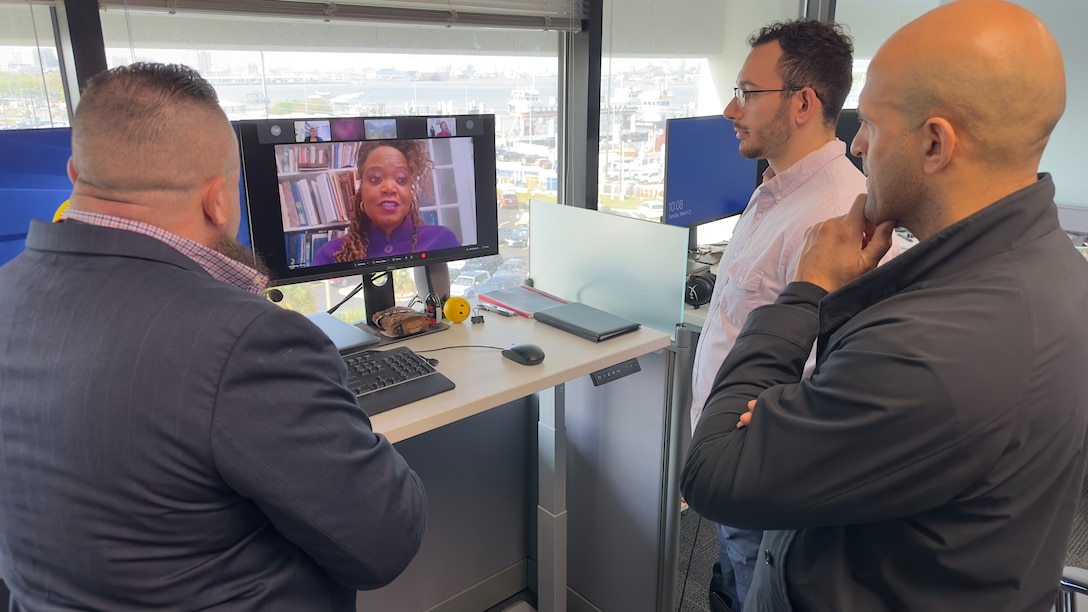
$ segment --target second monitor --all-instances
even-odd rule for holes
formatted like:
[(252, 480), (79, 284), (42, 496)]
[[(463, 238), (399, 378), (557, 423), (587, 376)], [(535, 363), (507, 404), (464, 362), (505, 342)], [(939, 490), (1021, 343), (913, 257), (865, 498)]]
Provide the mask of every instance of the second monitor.
[(692, 117), (669, 119), (666, 125), (665, 197), (664, 220), (667, 224), (691, 227), (691, 246), (695, 246), (695, 226), (742, 213), (759, 181), (756, 161), (742, 157), (738, 151), (737, 141), (731, 122), (718, 115), (703, 117)]

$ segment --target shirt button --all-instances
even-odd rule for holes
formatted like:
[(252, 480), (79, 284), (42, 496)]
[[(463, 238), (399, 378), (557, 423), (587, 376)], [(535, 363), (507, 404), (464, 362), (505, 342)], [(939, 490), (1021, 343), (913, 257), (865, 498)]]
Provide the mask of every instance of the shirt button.
[(769, 549), (765, 549), (765, 563), (768, 565), (773, 566), (773, 556), (770, 550)]

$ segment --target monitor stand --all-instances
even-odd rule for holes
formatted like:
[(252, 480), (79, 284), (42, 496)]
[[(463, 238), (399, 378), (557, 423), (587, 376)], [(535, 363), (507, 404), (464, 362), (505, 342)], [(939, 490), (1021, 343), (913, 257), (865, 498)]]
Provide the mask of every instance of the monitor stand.
[[(375, 313), (396, 305), (395, 294), (391, 271), (363, 275), (363, 288), (365, 308), (369, 318)], [(421, 296), (433, 293), (445, 299), (449, 297), (450, 291), (449, 273), (446, 263), (436, 263), (414, 268), (417, 291)], [(421, 332), (406, 337), (392, 338), (384, 335), (367, 321), (369, 329), (378, 339), (378, 343), (384, 345), (449, 329), (449, 324), (440, 320)]]
[(415, 267), (414, 274), (417, 290), (422, 295), (432, 293), (442, 298), (443, 302), (450, 297), (450, 279), (448, 265), (444, 262)]
[[(405, 338), (390, 338), (381, 334), (368, 320), (357, 325), (344, 321), (325, 311), (319, 311), (308, 316), (334, 343), (341, 353), (377, 345), (399, 341)], [(362, 275), (362, 280), (365, 308), (368, 319), (375, 313), (395, 305), (395, 294), (391, 271)], [(450, 287), (448, 268), (444, 262), (415, 268), (415, 277), (419, 293), (434, 293), (444, 299), (449, 297)], [(409, 337), (413, 337), (446, 330), (450, 324), (440, 321), (424, 331)]]

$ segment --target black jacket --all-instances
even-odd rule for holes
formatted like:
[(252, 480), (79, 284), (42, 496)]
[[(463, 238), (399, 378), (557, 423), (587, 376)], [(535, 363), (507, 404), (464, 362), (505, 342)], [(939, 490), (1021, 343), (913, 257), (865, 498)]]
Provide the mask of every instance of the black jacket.
[[(753, 612), (921, 610), (1047, 611), (1053, 603), (1084, 467), (1088, 406), (1085, 369), (1088, 362), (1088, 265), (1058, 226), (1051, 179), (1043, 174), (1038, 182), (937, 233), (899, 257), (829, 295), (809, 283), (792, 283), (775, 304), (754, 310), (722, 368), (692, 442), (681, 480), (685, 499), (699, 514), (728, 525), (769, 530), (745, 608)], [(818, 362), (810, 381), (799, 381), (810, 346), (818, 338)], [(748, 400), (759, 397), (750, 427), (734, 428)]]

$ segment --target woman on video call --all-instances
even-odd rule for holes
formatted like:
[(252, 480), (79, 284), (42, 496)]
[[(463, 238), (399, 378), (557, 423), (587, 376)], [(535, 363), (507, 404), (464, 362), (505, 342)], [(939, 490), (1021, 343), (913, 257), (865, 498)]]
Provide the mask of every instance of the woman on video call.
[(421, 218), (419, 196), (422, 189), (430, 187), (432, 165), (423, 140), (403, 140), (399, 141), (371, 141), (360, 143), (357, 159), (359, 186), (347, 235), (328, 242), (314, 254), (311, 265), (356, 261), (368, 258), (455, 247), (460, 246), (460, 241), (450, 229), (439, 225), (426, 225)]

